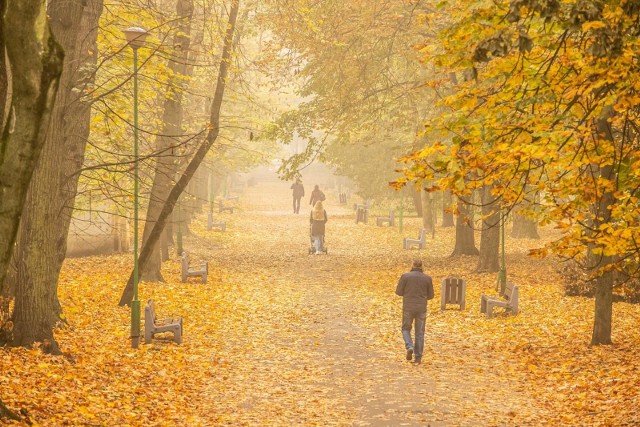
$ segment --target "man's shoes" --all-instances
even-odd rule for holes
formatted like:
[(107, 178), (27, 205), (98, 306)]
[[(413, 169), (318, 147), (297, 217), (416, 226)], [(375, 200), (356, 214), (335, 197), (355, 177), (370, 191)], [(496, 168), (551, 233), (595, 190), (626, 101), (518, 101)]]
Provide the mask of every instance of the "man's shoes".
[(414, 364), (416, 365), (420, 365), (421, 363), (421, 359), (416, 359), (415, 361), (414, 359)]
[(409, 361), (411, 361), (413, 357), (413, 354), (414, 350), (415, 349), (411, 348), (407, 350), (406, 359)]

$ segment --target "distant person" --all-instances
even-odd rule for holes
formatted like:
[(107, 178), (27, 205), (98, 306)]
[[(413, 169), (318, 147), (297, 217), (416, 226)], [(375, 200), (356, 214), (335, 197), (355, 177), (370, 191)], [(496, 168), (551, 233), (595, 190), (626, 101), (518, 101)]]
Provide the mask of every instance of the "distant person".
[[(423, 273), (422, 261), (416, 258), (413, 262), (411, 271), (403, 274), (400, 278), (396, 290), (396, 294), (403, 297), (402, 332), (406, 350), (406, 359), (410, 362), (415, 355), (414, 362), (419, 365), (423, 354), (424, 344), (424, 338), (427, 310), (427, 301), (434, 298), (434, 289), (431, 277)], [(411, 335), (412, 325), (415, 321), (415, 347)]]
[(305, 195), (304, 187), (300, 179), (301, 178), (297, 178), (295, 182), (291, 185), (293, 200), (293, 210), (294, 214), (299, 214), (301, 198)]
[(319, 185), (315, 184), (313, 192), (312, 190), (310, 201), (309, 204), (313, 207), (315, 207), (316, 202), (321, 201), (325, 201), (326, 198), (324, 193), (319, 189)]
[(314, 242), (315, 253), (316, 255), (320, 254), (324, 247), (325, 225), (328, 219), (327, 214), (323, 207), (322, 201), (317, 201), (314, 206), (310, 214), (311, 234), (312, 238)]

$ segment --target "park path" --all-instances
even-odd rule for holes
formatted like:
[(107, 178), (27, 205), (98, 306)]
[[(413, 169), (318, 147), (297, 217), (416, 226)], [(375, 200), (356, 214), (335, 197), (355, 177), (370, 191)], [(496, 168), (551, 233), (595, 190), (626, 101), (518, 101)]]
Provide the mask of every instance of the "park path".
[[(243, 193), (242, 210), (231, 218), (230, 238), (211, 246), (222, 269), (215, 290), (232, 314), (212, 324), (210, 332), (217, 348), (212, 356), (211, 383), (203, 399), (203, 410), (211, 414), (211, 425), (458, 426), (485, 426), (532, 425), (539, 411), (530, 391), (515, 378), (507, 363), (490, 352), (490, 344), (452, 324), (449, 318), (465, 314), (452, 310), (441, 313), (435, 302), (430, 303), (423, 365), (417, 366), (406, 361), (399, 328), (401, 300), (393, 295), (396, 280), (418, 252), (401, 251), (402, 236), (394, 229), (354, 223), (351, 211), (341, 207), (330, 192), (326, 205), (329, 216), (327, 227), (328, 255), (307, 256), (309, 207), (303, 204), (301, 215), (291, 214), (288, 186), (284, 183), (263, 183)], [(429, 271), (466, 272), (472, 267), (463, 260), (455, 268), (447, 258), (451, 236), (444, 236), (440, 253), (421, 251)], [(407, 230), (419, 227), (416, 218), (405, 222)], [(441, 278), (434, 275), (434, 284)]]

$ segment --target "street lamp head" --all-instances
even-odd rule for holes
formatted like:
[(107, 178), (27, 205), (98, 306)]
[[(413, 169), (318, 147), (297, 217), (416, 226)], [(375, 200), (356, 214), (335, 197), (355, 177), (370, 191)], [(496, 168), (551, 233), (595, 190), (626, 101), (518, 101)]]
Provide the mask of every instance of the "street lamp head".
[(126, 37), (128, 43), (134, 50), (144, 46), (145, 40), (149, 34), (146, 30), (140, 27), (130, 27), (123, 31)]

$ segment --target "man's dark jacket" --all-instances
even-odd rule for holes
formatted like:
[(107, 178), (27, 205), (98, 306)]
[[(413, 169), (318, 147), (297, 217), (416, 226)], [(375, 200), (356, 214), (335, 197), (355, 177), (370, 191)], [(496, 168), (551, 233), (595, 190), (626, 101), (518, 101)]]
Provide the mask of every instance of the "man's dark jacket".
[(431, 277), (423, 273), (422, 269), (418, 268), (414, 268), (409, 272), (403, 274), (400, 278), (396, 290), (396, 294), (403, 297), (403, 310), (422, 311), (426, 311), (427, 301), (434, 298), (434, 289)]
[(293, 197), (297, 198), (301, 198), (305, 195), (304, 188), (303, 184), (297, 182), (292, 184), (291, 188), (293, 191)]

